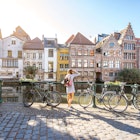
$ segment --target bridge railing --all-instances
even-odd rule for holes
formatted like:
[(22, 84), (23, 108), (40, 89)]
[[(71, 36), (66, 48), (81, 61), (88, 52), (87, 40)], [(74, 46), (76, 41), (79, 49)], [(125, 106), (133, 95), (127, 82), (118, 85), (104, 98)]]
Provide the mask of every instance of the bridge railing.
[[(30, 82), (26, 81), (27, 82), (22, 82), (18, 80), (0, 80), (0, 103), (5, 102), (22, 102), (23, 98), (22, 93), (23, 89), (27, 87), (27, 85), (28, 87)], [(55, 90), (61, 93), (62, 97), (62, 103), (66, 103), (67, 102), (66, 97), (66, 91), (64, 85), (59, 82), (54, 82), (44, 81), (48, 83), (48, 86), (49, 90)], [(88, 83), (86, 82), (75, 82), (75, 90), (76, 90), (75, 94), (75, 98), (73, 102), (76, 103), (77, 103), (79, 94), (88, 88)], [(95, 87), (96, 93), (101, 93), (104, 83), (96, 83), (94, 89)], [(125, 91), (126, 93), (130, 94), (132, 89), (131, 88), (132, 85), (131, 84), (127, 84), (126, 86), (125, 84)], [(95, 97), (93, 97), (93, 104), (94, 108), (96, 106)], [(45, 82), (43, 81), (38, 83), (40, 83), (40, 84)]]

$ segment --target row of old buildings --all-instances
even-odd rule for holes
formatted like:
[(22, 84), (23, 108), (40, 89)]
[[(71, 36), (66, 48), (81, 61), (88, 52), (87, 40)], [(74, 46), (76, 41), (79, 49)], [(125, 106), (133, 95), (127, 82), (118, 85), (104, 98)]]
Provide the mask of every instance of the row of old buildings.
[(111, 34), (103, 34), (99, 35), (92, 41), (87, 38), (79, 32), (75, 35), (73, 35), (63, 44), (58, 44), (57, 38), (47, 38), (43, 36), (41, 40), (37, 37), (31, 40), (30, 36), (19, 26), (15, 30), (9, 37), (2, 38), (2, 33), (0, 30), (0, 78), (4, 79), (5, 78), (20, 78), (25, 76), (24, 68), (28, 66), (35, 66), (38, 70), (35, 76), (35, 80), (52, 81), (61, 81), (64, 77), (66, 75), (67, 69), (71, 68), (81, 73), (81, 75), (79, 78), (87, 77), (91, 79), (96, 79), (106, 81), (113, 81), (117, 75), (118, 71), (125, 68), (140, 68), (140, 38), (136, 38), (131, 25), (129, 22), (128, 26), (119, 32), (115, 32)]

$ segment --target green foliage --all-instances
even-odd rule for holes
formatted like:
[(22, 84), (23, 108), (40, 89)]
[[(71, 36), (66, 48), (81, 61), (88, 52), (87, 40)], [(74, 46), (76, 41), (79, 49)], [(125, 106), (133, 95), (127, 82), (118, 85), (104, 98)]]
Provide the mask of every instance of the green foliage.
[(124, 68), (126, 69), (120, 70), (118, 73), (118, 77), (117, 75), (116, 80), (129, 83), (129, 84), (140, 83), (140, 70), (138, 69), (128, 69)]
[(24, 72), (26, 76), (26, 78), (30, 79), (34, 79), (35, 75), (37, 72), (37, 68), (34, 66), (28, 66), (24, 68)]

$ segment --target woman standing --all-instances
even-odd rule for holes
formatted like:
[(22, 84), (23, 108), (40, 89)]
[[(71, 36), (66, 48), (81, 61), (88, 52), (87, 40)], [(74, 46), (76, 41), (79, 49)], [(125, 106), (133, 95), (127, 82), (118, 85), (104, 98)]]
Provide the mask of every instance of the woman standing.
[(66, 86), (67, 100), (68, 104), (68, 108), (70, 111), (71, 107), (71, 104), (73, 100), (75, 91), (75, 88), (73, 79), (81, 74), (79, 73), (78, 72), (71, 69), (70, 68), (67, 72), (67, 75), (64, 77), (67, 78), (71, 81), (71, 85), (70, 86)]

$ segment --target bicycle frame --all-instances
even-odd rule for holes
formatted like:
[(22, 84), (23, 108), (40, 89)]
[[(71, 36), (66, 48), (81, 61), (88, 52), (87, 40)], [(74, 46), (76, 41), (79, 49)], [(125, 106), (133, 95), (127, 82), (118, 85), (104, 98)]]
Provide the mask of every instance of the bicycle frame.
[[(44, 88), (44, 92), (39, 86), (37, 88), (37, 85), (33, 85), (32, 83), (32, 86), (30, 90), (32, 94), (38, 94), (39, 96), (43, 98), (44, 96), (45, 90)], [(43, 92), (42, 93), (42, 91), (43, 91)], [(47, 93), (47, 92), (46, 91), (46, 93)]]
[(130, 94), (131, 94), (130, 100), (124, 91), (124, 86), (125, 85), (121, 86), (121, 89), (120, 94), (124, 95), (127, 101), (128, 102), (132, 104), (133, 102), (133, 100), (137, 93), (138, 89), (138, 85), (137, 84), (133, 84), (135, 85), (131, 86), (132, 90)]

